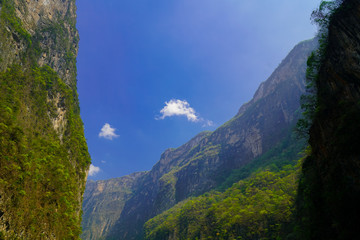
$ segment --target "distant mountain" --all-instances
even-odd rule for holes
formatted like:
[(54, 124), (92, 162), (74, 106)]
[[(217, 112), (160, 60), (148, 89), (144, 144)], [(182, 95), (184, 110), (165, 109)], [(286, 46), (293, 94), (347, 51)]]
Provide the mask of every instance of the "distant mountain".
[[(309, 40), (301, 43), (296, 46), (267, 80), (260, 85), (252, 100), (242, 106), (236, 116), (213, 132), (205, 132), (201, 133), (179, 148), (166, 150), (162, 155), (159, 162), (148, 172), (143, 175), (134, 188), (133, 195), (125, 201), (124, 206), (118, 219), (115, 224), (109, 227), (107, 232), (103, 234), (103, 239), (144, 239), (143, 225), (146, 221), (170, 208), (179, 202), (191, 196), (197, 196), (215, 188), (221, 187), (243, 178), (246, 171), (238, 175), (236, 171), (248, 169), (248, 173), (265, 164), (273, 154), (288, 154), (287, 159), (295, 161), (298, 157), (294, 149), (299, 143), (290, 137), (293, 128), (299, 116), (299, 100), (304, 91), (306, 64), (307, 58), (317, 45), (317, 40)], [(83, 226), (89, 216), (85, 213), (97, 214), (97, 210), (90, 207), (97, 205), (84, 198), (87, 203), (84, 207), (84, 214)], [(85, 193), (90, 199), (91, 194)], [(85, 232), (89, 230), (85, 227)]]
[(124, 206), (125, 202), (131, 198), (137, 185), (146, 172), (140, 172), (119, 178), (116, 178), (104, 181), (88, 181), (86, 185), (86, 192), (84, 193), (83, 210), (83, 226), (84, 230), (82, 234), (82, 239), (100, 239), (115, 223), (118, 218), (119, 218)]

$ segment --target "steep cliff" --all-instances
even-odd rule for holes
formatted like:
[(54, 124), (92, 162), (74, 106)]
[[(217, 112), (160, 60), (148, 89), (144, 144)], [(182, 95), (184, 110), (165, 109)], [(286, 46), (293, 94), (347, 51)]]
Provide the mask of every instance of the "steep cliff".
[(83, 125), (80, 117), (76, 86), (76, 59), (79, 38), (76, 28), (76, 8), (74, 0), (64, 0), (60, 1), (48, 0), (31, 1), (27, 0), (0, 0), (0, 7), (0, 239), (77, 239), (81, 231), (80, 225), (81, 217), (81, 204), (87, 172), (90, 160), (83, 132)]
[(317, 95), (318, 109), (315, 115), (310, 131), (310, 144), (313, 152), (305, 161), (303, 167), (303, 176), (300, 186), (298, 204), (300, 227), (300, 239), (358, 239), (358, 222), (360, 222), (360, 163), (359, 159), (360, 153), (359, 141), (360, 137), (360, 12), (360, 2), (356, 0), (345, 0), (330, 18), (327, 42), (327, 46), (324, 53), (324, 60), (320, 67), (316, 84), (318, 91)]
[[(293, 147), (299, 143), (295, 140), (289, 141), (292, 129), (298, 117), (299, 101), (300, 96), (304, 91), (306, 60), (311, 51), (316, 47), (316, 41), (312, 40), (303, 42), (296, 46), (283, 61), (270, 77), (259, 88), (250, 102), (242, 106), (236, 116), (215, 131), (201, 133), (179, 148), (166, 150), (162, 155), (159, 162), (147, 173), (143, 176), (136, 188), (133, 196), (126, 201), (119, 219), (105, 234), (104, 239), (143, 239), (143, 224), (149, 219), (161, 213), (190, 196), (196, 196), (222, 185), (229, 175), (233, 176), (234, 169), (243, 169), (251, 165), (253, 169), (270, 159), (272, 154), (286, 154), (284, 149)], [(236, 176), (226, 184), (230, 185), (244, 177), (245, 171), (240, 176)], [(292, 151), (287, 151), (292, 153), (288, 156), (290, 161), (299, 157)], [(275, 151), (275, 146), (283, 146), (276, 149), (281, 153)], [(267, 157), (261, 158), (267, 153)], [(285, 141), (288, 145), (284, 146)]]

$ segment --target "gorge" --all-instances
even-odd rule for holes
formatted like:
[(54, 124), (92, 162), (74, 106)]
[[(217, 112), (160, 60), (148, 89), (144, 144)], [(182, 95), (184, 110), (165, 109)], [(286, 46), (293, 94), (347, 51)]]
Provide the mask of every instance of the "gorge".
[[(359, 239), (357, 227), (359, 221), (360, 181), (359, 147), (360, 123), (360, 2), (356, 0), (321, 1), (319, 8), (313, 12), (312, 20), (321, 26), (317, 38), (299, 42), (265, 81), (261, 83), (250, 101), (242, 105), (234, 117), (212, 131), (202, 131), (180, 146), (165, 150), (151, 169), (108, 180), (87, 180), (91, 161), (80, 113), (77, 85), (77, 57), (79, 45), (75, 0), (0, 0), (0, 240), (17, 239), (115, 239), (130, 240), (223, 239)], [(108, 124), (112, 138), (119, 137)], [(205, 119), (195, 114), (192, 108), (193, 119)]]

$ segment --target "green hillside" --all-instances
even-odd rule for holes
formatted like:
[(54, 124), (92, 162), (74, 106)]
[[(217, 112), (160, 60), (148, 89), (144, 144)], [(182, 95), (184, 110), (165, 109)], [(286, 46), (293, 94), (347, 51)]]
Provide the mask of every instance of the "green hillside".
[(296, 194), (299, 165), (295, 166), (287, 165), (281, 170), (276, 172), (268, 170), (264, 170), (254, 174), (247, 178), (236, 183), (224, 192), (212, 191), (196, 198), (190, 198), (178, 204), (169, 210), (148, 221), (145, 225), (146, 239), (152, 240), (159, 239), (278, 239), (287, 234), (287, 229), (292, 221), (292, 215), (294, 211), (294, 202)]

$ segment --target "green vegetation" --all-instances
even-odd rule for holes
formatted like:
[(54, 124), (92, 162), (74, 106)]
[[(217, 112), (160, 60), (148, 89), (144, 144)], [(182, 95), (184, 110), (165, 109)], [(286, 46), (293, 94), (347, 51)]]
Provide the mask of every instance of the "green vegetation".
[[(0, 15), (2, 20), (3, 20), (22, 38), (26, 41), (29, 47), (32, 45), (31, 36), (22, 26), (21, 20), (16, 17), (15, 10), (15, 4), (13, 0), (2, 0), (1, 2), (0, 0), (1, 7), (1, 11)], [(17, 40), (20, 41), (20, 39)]]
[(317, 89), (319, 73), (320, 68), (322, 64), (325, 60), (326, 55), (326, 51), (328, 44), (328, 28), (330, 21), (331, 17), (337, 10), (342, 2), (342, 0), (336, 0), (334, 1), (322, 1), (318, 9), (314, 11), (311, 16), (312, 22), (316, 24), (319, 28), (317, 36), (319, 44), (318, 49), (312, 52), (307, 61), (306, 80), (307, 80), (306, 89), (306, 94), (301, 96), (301, 107), (303, 111), (303, 118), (300, 119), (297, 124), (297, 131), (300, 137), (309, 138), (309, 131), (316, 113), (319, 111), (319, 105), (317, 97)]
[[(145, 233), (145, 239), (151, 240), (178, 239), (284, 239), (292, 234), (294, 208), (297, 186), (297, 180), (299, 173), (299, 153), (305, 148), (305, 142), (296, 138), (295, 134), (289, 133), (284, 140), (264, 154), (243, 167), (235, 170), (225, 178), (218, 178), (221, 183), (216, 190), (206, 193), (201, 196), (187, 199), (179, 203), (172, 208), (151, 219), (144, 225)], [(207, 149), (211, 152), (213, 148)]]
[[(85, 177), (85, 170), (90, 161), (83, 132), (82, 122), (78, 113), (78, 107), (74, 100), (74, 92), (58, 78), (57, 74), (49, 66), (35, 67), (25, 71), (21, 70), (20, 66), (14, 66), (0, 74), (0, 208), (1, 222), (0, 229), (6, 229), (6, 239), (50, 239), (52, 234), (61, 239), (77, 239), (81, 231), (80, 226), (80, 209), (79, 200), (83, 190), (79, 184)], [(54, 128), (54, 121), (64, 113), (64, 127)]]
[[(151, 240), (162, 239), (282, 239), (291, 234), (293, 226), (293, 216), (297, 185), (297, 178), (299, 174), (299, 153), (305, 148), (305, 142), (296, 138), (293, 133), (289, 133), (287, 137), (277, 145), (250, 163), (238, 169), (232, 171), (230, 175), (217, 179), (220, 184), (217, 190), (206, 193), (201, 196), (187, 199), (179, 203), (172, 208), (151, 219), (144, 225), (145, 233), (145, 238)], [(207, 150), (212, 151), (213, 147)]]
[(301, 157), (299, 153), (305, 149), (306, 145), (305, 141), (301, 139), (298, 139), (296, 135), (291, 131), (282, 141), (262, 155), (254, 159), (249, 163), (242, 167), (234, 170), (229, 174), (218, 178), (218, 180), (221, 184), (217, 188), (218, 191), (223, 191), (232, 186), (232, 184), (248, 177), (255, 173), (262, 171), (266, 169), (273, 172), (277, 172), (281, 170), (284, 166), (289, 165), (295, 165), (300, 157)]
[(296, 182), (299, 168), (289, 165), (283, 167), (282, 171), (274, 172), (266, 170), (257, 173), (244, 180), (239, 181), (223, 193), (215, 191), (210, 192), (198, 197), (185, 200), (169, 210), (159, 215), (148, 221), (145, 225), (145, 229), (146, 239), (152, 240), (159, 239), (230, 239), (280, 239), (288, 234), (288, 227), (292, 220), (292, 215), (294, 208), (294, 202), (296, 191)]

